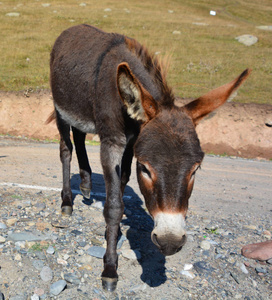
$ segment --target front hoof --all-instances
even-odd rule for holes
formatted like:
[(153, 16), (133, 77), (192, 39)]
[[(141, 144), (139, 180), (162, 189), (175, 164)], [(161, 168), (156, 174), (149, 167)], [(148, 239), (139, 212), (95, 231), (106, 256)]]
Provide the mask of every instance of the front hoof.
[(61, 209), (63, 217), (64, 216), (71, 216), (72, 214), (73, 208), (70, 206), (63, 206)]
[(112, 292), (115, 291), (116, 287), (117, 287), (117, 283), (118, 279), (116, 278), (114, 278), (102, 277), (102, 286), (104, 290)]
[(82, 194), (82, 195), (85, 197), (83, 198), (90, 199), (91, 193), (91, 189), (85, 188), (84, 188), (80, 186), (80, 190)]

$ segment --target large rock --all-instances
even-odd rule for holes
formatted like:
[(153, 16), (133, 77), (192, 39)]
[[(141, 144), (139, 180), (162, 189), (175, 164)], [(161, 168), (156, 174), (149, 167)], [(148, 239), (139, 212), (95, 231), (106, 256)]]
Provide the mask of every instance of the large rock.
[(272, 258), (272, 240), (268, 241), (259, 243), (251, 244), (244, 246), (241, 251), (243, 256), (244, 256), (248, 258), (264, 261), (268, 260)]
[(258, 38), (252, 35), (246, 34), (247, 35), (242, 35), (235, 38), (239, 42), (247, 46), (251, 46), (256, 43), (258, 42)]

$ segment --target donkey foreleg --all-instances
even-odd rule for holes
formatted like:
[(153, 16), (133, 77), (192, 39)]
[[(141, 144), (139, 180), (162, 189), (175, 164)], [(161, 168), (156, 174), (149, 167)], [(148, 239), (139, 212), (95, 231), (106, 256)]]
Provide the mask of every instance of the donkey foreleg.
[(115, 290), (118, 278), (117, 272), (118, 260), (116, 246), (117, 248), (117, 241), (120, 227), (120, 223), (123, 215), (124, 207), (121, 190), (121, 164), (124, 147), (118, 146), (109, 146), (102, 143), (101, 144), (101, 162), (103, 167), (107, 198), (104, 209), (104, 215), (107, 227), (106, 228), (107, 249), (104, 258), (104, 270), (102, 273), (102, 284), (104, 289), (111, 291)]

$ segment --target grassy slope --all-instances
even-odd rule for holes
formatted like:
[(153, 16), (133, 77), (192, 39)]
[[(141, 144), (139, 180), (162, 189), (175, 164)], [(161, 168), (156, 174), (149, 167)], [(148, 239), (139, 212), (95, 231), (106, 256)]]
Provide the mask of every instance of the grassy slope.
[[(241, 102), (272, 103), (271, 95), (272, 91), (271, 79), (272, 75), (272, 32), (256, 29), (257, 25), (272, 25), (272, 9), (271, 0), (176, 0), (127, 1), (123, 0), (85, 0), (86, 6), (80, 6), (81, 0), (61, 0), (49, 1), (27, 0), (23, 1), (7, 0), (0, 3), (0, 52), (1, 58), (0, 79), (0, 90), (10, 91), (15, 90), (49, 88), (49, 60), (50, 50), (54, 41), (61, 31), (73, 25), (84, 23), (92, 24), (104, 30), (118, 32), (135, 38), (149, 47), (152, 51), (171, 56), (171, 63), (168, 80), (174, 88), (177, 95), (183, 97), (196, 97), (204, 93), (208, 90), (230, 81), (246, 68), (250, 66), (254, 71), (250, 78), (241, 88), (235, 100)], [(259, 38), (259, 42), (251, 47), (247, 47), (237, 42), (235, 37), (243, 34), (253, 34)], [(19, 12), (21, 17), (9, 17), (5, 15), (10, 12)], [(217, 16), (210, 16), (209, 10), (217, 10)], [(192, 23), (206, 23), (208, 26), (200, 26)], [(50, 4), (49, 8), (41, 6), (45, 2)], [(173, 35), (172, 31), (180, 31), (181, 34)], [(111, 8), (109, 12), (103, 11), (107, 8)], [(169, 14), (169, 10), (175, 11)]]

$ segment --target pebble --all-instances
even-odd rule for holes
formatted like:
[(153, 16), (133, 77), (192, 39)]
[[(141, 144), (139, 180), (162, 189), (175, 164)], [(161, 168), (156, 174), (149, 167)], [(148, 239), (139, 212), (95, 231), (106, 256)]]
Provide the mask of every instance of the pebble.
[(272, 25), (264, 25), (262, 26), (256, 26), (256, 28), (263, 30), (265, 30), (272, 31)]
[(4, 237), (0, 236), (0, 243), (5, 243), (6, 239)]
[(3, 230), (7, 229), (7, 227), (4, 223), (0, 223), (0, 229), (4, 229)]
[(203, 261), (199, 261), (193, 264), (195, 270), (200, 274), (210, 273), (214, 271), (215, 269), (208, 264), (207, 262)]
[(257, 273), (263, 273), (263, 274), (267, 273), (267, 270), (261, 267), (256, 267), (255, 269)]
[(209, 241), (205, 240), (203, 240), (200, 245), (201, 249), (205, 250), (209, 250), (211, 247), (211, 245)]
[(117, 244), (117, 248), (118, 250), (122, 247), (123, 243), (127, 240), (126, 236), (122, 235), (119, 240)]
[(128, 259), (133, 260), (141, 259), (141, 254), (138, 250), (126, 249), (124, 250), (122, 250), (122, 256)]
[(50, 286), (50, 293), (54, 295), (55, 296), (59, 295), (65, 288), (67, 285), (66, 281), (64, 280), (60, 280), (54, 283)]
[(172, 34), (177, 35), (181, 35), (181, 31), (178, 31), (176, 30), (172, 32)]
[(55, 253), (55, 251), (54, 247), (50, 245), (47, 249), (46, 253), (48, 254), (52, 254), (51, 255)]
[(13, 233), (8, 236), (8, 239), (14, 241), (14, 242), (19, 241), (41, 241), (48, 240), (50, 237), (46, 235), (42, 234), (36, 234), (29, 232), (20, 232), (16, 233)]
[(18, 220), (15, 218), (10, 218), (12, 219), (8, 219), (6, 222), (7, 226), (11, 227), (11, 226), (15, 225)]
[(188, 271), (192, 269), (193, 267), (193, 265), (191, 264), (185, 264), (184, 267), (184, 271)]
[(4, 294), (0, 292), (0, 300), (4, 300)]
[(41, 271), (40, 274), (41, 279), (45, 282), (51, 281), (53, 278), (53, 273), (50, 267), (46, 266), (44, 266)]
[(195, 277), (194, 273), (190, 271), (186, 270), (182, 270), (180, 273), (183, 275), (192, 279), (196, 278)]
[(41, 271), (42, 270), (44, 266), (44, 262), (41, 260), (34, 260), (32, 263), (33, 266), (36, 270)]
[(94, 246), (90, 247), (87, 251), (87, 255), (88, 254), (94, 257), (102, 259), (104, 257), (106, 250), (105, 248), (98, 246)]
[(14, 258), (16, 261), (21, 261), (22, 258), (20, 254), (18, 253), (17, 253)]
[(43, 3), (42, 6), (45, 7), (50, 7), (52, 5), (49, 3)]
[(79, 285), (81, 282), (80, 278), (74, 274), (72, 273), (66, 273), (65, 275), (64, 273), (64, 278), (66, 282), (73, 284)]
[(9, 12), (11, 13), (7, 13), (6, 16), (13, 17), (19, 17), (20, 15), (20, 13), (16, 12)]
[(258, 42), (258, 38), (252, 35), (246, 34), (247, 35), (242, 35), (235, 38), (237, 41), (245, 45), (246, 46), (251, 46)]
[(17, 296), (10, 297), (9, 300), (27, 300), (27, 296), (25, 295), (15, 295)]
[(246, 267), (242, 262), (240, 266), (241, 271), (245, 274), (248, 274), (249, 273)]
[(35, 294), (31, 296), (31, 300), (39, 300), (40, 299), (39, 295)]

